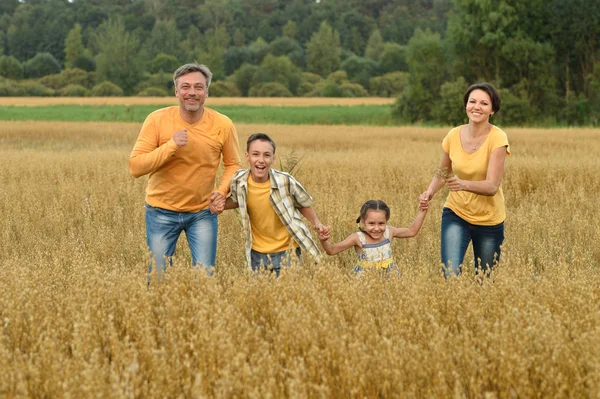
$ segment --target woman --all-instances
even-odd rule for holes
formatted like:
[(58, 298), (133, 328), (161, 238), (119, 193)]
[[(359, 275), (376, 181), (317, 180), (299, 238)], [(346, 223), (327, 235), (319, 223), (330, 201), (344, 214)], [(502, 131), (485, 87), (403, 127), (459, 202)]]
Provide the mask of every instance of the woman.
[(421, 207), (427, 207), (428, 203), (445, 183), (450, 191), (443, 208), (441, 234), (441, 256), (445, 278), (461, 274), (461, 267), (469, 242), (473, 242), (475, 266), (488, 273), (499, 260), (504, 234), (505, 206), (501, 185), (504, 170), (505, 158), (511, 154), (506, 134), (500, 129), (489, 122), (490, 117), (499, 110), (501, 101), (497, 91), (489, 82), (471, 85), (464, 95), (464, 104), (469, 122), (465, 125), (453, 128), (444, 138), (442, 145), (444, 151), (440, 167), (433, 178), (428, 188), (420, 197)]

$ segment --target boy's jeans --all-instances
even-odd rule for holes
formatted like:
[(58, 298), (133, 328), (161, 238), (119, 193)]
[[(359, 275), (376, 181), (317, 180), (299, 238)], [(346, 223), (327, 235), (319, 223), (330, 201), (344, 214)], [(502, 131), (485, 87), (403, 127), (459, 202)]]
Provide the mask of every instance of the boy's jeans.
[(504, 239), (504, 222), (494, 226), (486, 226), (474, 225), (464, 220), (457, 215), (449, 208), (444, 208), (442, 216), (441, 235), (441, 258), (444, 269), (444, 276), (447, 278), (453, 275), (459, 275), (466, 251), (470, 241), (473, 242), (474, 259), (476, 268), (480, 268), (484, 273), (490, 271), (500, 259), (501, 245)]
[(218, 223), (217, 215), (211, 213), (208, 209), (198, 212), (177, 212), (151, 206), (146, 203), (146, 227), (147, 243), (152, 255), (147, 272), (152, 272), (152, 263), (156, 265), (159, 279), (162, 272), (166, 270), (167, 259), (172, 264), (171, 258), (175, 251), (177, 241), (182, 231), (185, 231), (189, 247), (192, 255), (193, 265), (200, 265), (206, 269), (208, 274), (212, 274), (215, 266)]
[(280, 252), (267, 254), (251, 250), (251, 267), (253, 271), (259, 271), (262, 263), (265, 270), (270, 270), (275, 272), (277, 277), (279, 277), (281, 270), (281, 266), (290, 267), (292, 263), (293, 252), (299, 262), (301, 258), (301, 248), (297, 248), (294, 250), (285, 250)]

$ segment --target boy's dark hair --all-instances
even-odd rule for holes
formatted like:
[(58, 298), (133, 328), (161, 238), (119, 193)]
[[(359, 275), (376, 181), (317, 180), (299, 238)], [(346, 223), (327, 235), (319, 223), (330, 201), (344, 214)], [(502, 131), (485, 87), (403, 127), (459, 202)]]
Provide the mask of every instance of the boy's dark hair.
[(481, 90), (487, 93), (491, 100), (492, 106), (492, 110), (495, 114), (500, 108), (501, 103), (501, 99), (499, 94), (495, 87), (492, 84), (485, 82), (471, 85), (467, 90), (464, 95), (464, 106), (466, 107), (469, 97), (472, 91), (477, 90)]
[(265, 141), (269, 142), (272, 145), (273, 149), (273, 154), (275, 154), (276, 149), (276, 145), (275, 143), (267, 134), (263, 133), (255, 133), (250, 136), (247, 141), (247, 151), (249, 151), (250, 144), (254, 141), (258, 140)]
[(383, 201), (379, 200), (367, 200), (362, 206), (360, 212), (360, 216), (357, 218), (356, 223), (360, 223), (361, 220), (364, 220), (369, 210), (385, 211), (386, 221), (389, 220), (391, 212), (389, 207)]

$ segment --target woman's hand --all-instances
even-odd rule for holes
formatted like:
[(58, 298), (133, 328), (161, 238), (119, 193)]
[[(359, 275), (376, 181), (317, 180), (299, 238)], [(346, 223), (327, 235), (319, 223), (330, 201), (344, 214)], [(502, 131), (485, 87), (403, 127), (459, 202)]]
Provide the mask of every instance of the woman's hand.
[(451, 191), (462, 191), (466, 189), (466, 181), (462, 180), (455, 176), (452, 177), (447, 179), (446, 178), (446, 183)]
[(428, 189), (419, 196), (419, 208), (423, 210), (428, 208), (429, 201), (431, 200), (433, 196), (432, 192)]

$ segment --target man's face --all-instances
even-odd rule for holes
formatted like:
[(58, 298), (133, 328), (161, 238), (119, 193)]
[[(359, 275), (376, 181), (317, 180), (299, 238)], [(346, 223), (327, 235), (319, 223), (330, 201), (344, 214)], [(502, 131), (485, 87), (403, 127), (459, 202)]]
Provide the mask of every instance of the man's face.
[(177, 86), (175, 90), (176, 97), (179, 99), (180, 107), (187, 112), (197, 112), (201, 110), (208, 95), (208, 91), (206, 77), (200, 72), (193, 72), (180, 76), (177, 81)]

